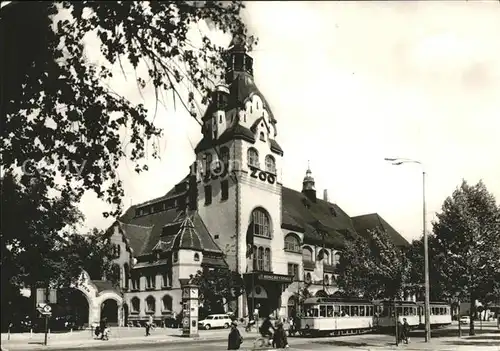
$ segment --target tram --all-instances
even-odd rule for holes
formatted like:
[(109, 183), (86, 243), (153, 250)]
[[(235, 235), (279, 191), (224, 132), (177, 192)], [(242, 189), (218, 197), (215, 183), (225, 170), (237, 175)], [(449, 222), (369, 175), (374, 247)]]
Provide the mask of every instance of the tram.
[[(445, 302), (430, 301), (430, 322), (431, 328), (436, 328), (452, 324), (451, 306)], [(424, 302), (419, 301), (417, 304), (419, 311), (419, 326), (424, 329), (425, 326), (425, 317)]]
[(304, 303), (304, 316), (301, 320), (301, 335), (341, 335), (371, 331), (373, 327), (374, 315), (374, 306), (371, 301), (352, 298), (336, 298), (317, 297), (306, 299)]
[(420, 323), (419, 307), (416, 302), (408, 301), (396, 301), (380, 300), (373, 302), (375, 309), (374, 323), (376, 328), (381, 330), (384, 329), (390, 329), (394, 328), (396, 321), (396, 312), (398, 317), (398, 321), (402, 323), (405, 318), (411, 329), (415, 329), (419, 327)]

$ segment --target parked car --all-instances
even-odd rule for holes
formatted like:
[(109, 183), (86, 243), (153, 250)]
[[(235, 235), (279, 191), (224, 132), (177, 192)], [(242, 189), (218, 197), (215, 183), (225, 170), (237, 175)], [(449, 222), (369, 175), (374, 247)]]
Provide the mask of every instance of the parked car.
[(462, 316), (460, 319), (460, 324), (470, 324), (470, 317), (468, 316)]
[(232, 322), (231, 318), (228, 315), (224, 314), (215, 314), (213, 315), (208, 315), (204, 320), (200, 321), (199, 322), (199, 327), (208, 330), (212, 328), (229, 328)]

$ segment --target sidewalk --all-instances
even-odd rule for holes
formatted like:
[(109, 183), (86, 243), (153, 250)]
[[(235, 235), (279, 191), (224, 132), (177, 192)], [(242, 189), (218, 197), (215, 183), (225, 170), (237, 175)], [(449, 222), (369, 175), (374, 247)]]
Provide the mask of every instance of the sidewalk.
[(30, 338), (30, 333), (16, 334), (11, 334), (11, 339), (7, 341), (7, 335), (2, 334), (2, 351), (23, 350), (72, 349), (92, 349), (116, 347), (127, 345), (155, 344), (177, 344), (208, 340), (212, 341), (227, 340), (228, 330), (220, 330), (200, 331), (198, 338), (181, 337), (182, 331), (178, 329), (165, 329), (159, 328), (152, 331), (151, 335), (146, 337), (143, 328), (112, 328), (109, 341), (96, 340), (92, 337), (89, 330), (70, 333), (52, 334), (50, 339), (48, 339), (47, 346), (43, 345), (44, 341), (44, 334), (35, 334)]

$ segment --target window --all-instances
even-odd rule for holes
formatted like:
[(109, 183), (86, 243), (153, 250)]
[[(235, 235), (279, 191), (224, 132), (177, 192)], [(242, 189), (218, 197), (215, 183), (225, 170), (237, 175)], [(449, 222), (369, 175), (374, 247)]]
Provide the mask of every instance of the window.
[(259, 165), (258, 158), (258, 154), (257, 150), (253, 148), (249, 148), (247, 152), (247, 161), (250, 166), (257, 167), (258, 169)]
[(168, 312), (172, 311), (172, 297), (168, 295), (165, 295), (162, 299), (162, 311)]
[(334, 254), (333, 257), (333, 265), (336, 266), (340, 263), (340, 255), (338, 252)]
[(312, 249), (308, 247), (304, 247), (302, 251), (303, 261), (313, 262), (313, 258)]
[(155, 283), (155, 275), (148, 275), (146, 278), (146, 289), (154, 289), (156, 284)]
[(133, 277), (132, 280), (132, 289), (135, 290), (140, 290), (140, 278), (138, 277)]
[(262, 132), (260, 132), (260, 139), (261, 141), (265, 141), (265, 134)]
[(285, 250), (288, 251), (293, 252), (300, 253), (300, 244), (299, 240), (296, 235), (291, 233), (292, 234), (288, 234), (285, 238)]
[(228, 198), (228, 180), (225, 180), (221, 181), (221, 200), (227, 200)]
[(200, 257), (198, 253), (195, 253), (194, 256), (194, 261), (200, 261)]
[(168, 273), (162, 273), (162, 281), (163, 287), (170, 287), (171, 285), (170, 286), (170, 281)]
[(131, 300), (131, 312), (134, 313), (139, 313), (140, 309), (140, 302), (139, 298), (135, 297), (134, 296)]
[(264, 251), (264, 265), (263, 270), (266, 271), (270, 272), (271, 270), (271, 252), (269, 248), (266, 248)]
[(173, 255), (173, 262), (177, 262), (178, 260), (178, 252), (174, 252)]
[(155, 308), (156, 302), (154, 297), (152, 296), (148, 296), (146, 299), (146, 313), (155, 313)]
[(212, 201), (212, 189), (211, 185), (206, 185), (204, 189), (205, 191), (205, 205), (210, 205)]
[(294, 281), (298, 281), (299, 279), (299, 266), (298, 264), (288, 263), (288, 275), (290, 275), (294, 277)]
[(229, 150), (227, 147), (222, 147), (220, 150), (220, 152), (221, 160), (224, 166), (224, 170), (228, 172), (230, 155)]
[(276, 169), (275, 160), (273, 156), (269, 155), (267, 155), (265, 159), (265, 170), (270, 173), (276, 174)]
[(309, 273), (307, 273), (305, 277), (305, 281), (308, 283), (312, 282), (311, 281), (311, 274)]
[(119, 265), (115, 263), (112, 267), (112, 274), (114, 278), (120, 279), (121, 275), (121, 269)]
[(322, 261), (323, 264), (329, 264), (329, 252), (323, 249), (319, 252), (318, 259)]
[(328, 286), (330, 285), (330, 280), (328, 275), (325, 275), (324, 277), (325, 285)]
[(205, 175), (209, 175), (211, 174), (212, 158), (212, 154), (208, 153), (206, 154), (205, 155), (205, 167), (204, 172), (205, 170)]
[(124, 286), (128, 291), (129, 287), (130, 271), (128, 263), (125, 263), (124, 266)]
[(267, 237), (270, 238), (271, 236), (270, 219), (267, 213), (262, 209), (257, 208), (259, 209), (255, 209), (252, 213), (253, 229), (253, 234), (259, 236)]
[(254, 246), (253, 249), (253, 264), (254, 270), (259, 271), (271, 271), (271, 251), (269, 248), (259, 247)]

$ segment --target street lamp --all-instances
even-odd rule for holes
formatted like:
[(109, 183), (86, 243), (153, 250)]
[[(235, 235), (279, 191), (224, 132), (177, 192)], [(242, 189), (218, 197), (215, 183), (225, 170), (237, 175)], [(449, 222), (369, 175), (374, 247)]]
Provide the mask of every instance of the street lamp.
[(384, 158), (385, 161), (391, 162), (391, 164), (396, 166), (405, 164), (406, 163), (414, 163), (419, 164), (422, 168), (422, 174), (423, 216), (423, 230), (424, 252), (424, 268), (425, 290), (425, 299), (424, 303), (425, 317), (425, 342), (429, 342), (431, 338), (430, 321), (430, 296), (429, 269), (428, 244), (428, 240), (426, 218), (426, 211), (425, 182), (426, 174), (423, 168), (423, 164), (419, 161), (410, 159), (400, 158)]

